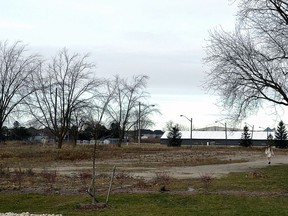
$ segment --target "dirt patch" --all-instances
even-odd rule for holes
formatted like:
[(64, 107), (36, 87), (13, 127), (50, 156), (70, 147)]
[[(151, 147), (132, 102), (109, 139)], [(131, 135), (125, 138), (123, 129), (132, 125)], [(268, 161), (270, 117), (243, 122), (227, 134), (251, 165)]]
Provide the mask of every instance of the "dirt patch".
[(111, 208), (111, 206), (110, 206), (105, 203), (96, 203), (94, 204), (79, 204), (76, 208), (76, 209), (81, 210), (91, 210), (91, 211), (95, 210), (99, 210)]
[[(233, 172), (245, 172), (268, 166), (267, 161), (263, 152), (255, 151), (237, 151), (219, 150), (212, 148), (214, 151), (208, 152), (212, 149), (207, 148), (207, 152), (203, 152), (200, 155), (192, 151), (183, 153), (178, 151), (174, 156), (171, 156), (169, 164), (167, 161), (167, 156), (164, 156), (161, 152), (157, 154), (142, 155), (140, 161), (134, 158), (130, 160), (126, 158), (122, 160), (107, 160), (101, 162), (97, 162), (98, 173), (109, 175), (109, 170), (105, 171), (101, 171), (102, 168), (108, 166), (112, 167), (114, 164), (117, 168), (117, 172), (126, 172), (135, 177), (142, 177), (148, 180), (155, 178), (155, 174), (166, 172), (172, 177), (178, 179), (197, 178), (202, 174), (208, 173), (216, 177), (220, 177)], [(47, 167), (48, 170), (56, 170), (59, 174), (64, 175), (76, 176), (81, 172), (91, 172), (92, 169), (88, 162), (78, 162), (72, 166), (69, 164), (60, 164), (55, 167)], [(272, 159), (272, 164), (288, 164), (288, 156), (282, 152)], [(185, 154), (186, 159), (182, 157), (182, 160), (178, 159)], [(191, 158), (187, 163), (187, 157)]]
[[(256, 169), (268, 166), (264, 153), (264, 149), (260, 148), (212, 147), (214, 146), (169, 148), (165, 146), (153, 145), (134, 145), (120, 148), (108, 146), (99, 146), (97, 149), (96, 176), (97, 193), (106, 193), (109, 186), (111, 173), (114, 166), (116, 166), (116, 171), (113, 186), (113, 192), (119, 193), (158, 192), (165, 185), (173, 185), (173, 190), (178, 191), (187, 191), (190, 186), (192, 179), (198, 179), (202, 176), (211, 176), (217, 178), (232, 172), (252, 172)], [(0, 159), (0, 193), (16, 193), (20, 192), (25, 193), (51, 193), (62, 194), (87, 193), (87, 189), (91, 187), (92, 171), (92, 159), (85, 157), (92, 153), (92, 146), (82, 146), (57, 150), (52, 147), (34, 146), (1, 146)], [(275, 149), (275, 156), (272, 160), (272, 164), (288, 164), (288, 151)]]

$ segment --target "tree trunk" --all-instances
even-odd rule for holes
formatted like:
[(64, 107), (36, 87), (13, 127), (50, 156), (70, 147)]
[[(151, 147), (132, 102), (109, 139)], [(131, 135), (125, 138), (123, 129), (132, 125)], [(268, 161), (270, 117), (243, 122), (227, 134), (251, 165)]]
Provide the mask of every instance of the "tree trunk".
[(60, 149), (62, 148), (63, 143), (63, 139), (62, 138), (58, 138), (57, 148)]
[(92, 203), (93, 205), (97, 203), (99, 201), (96, 198), (96, 153), (97, 141), (98, 135), (97, 130), (94, 135), (95, 143), (94, 142), (93, 155), (93, 163), (92, 180)]

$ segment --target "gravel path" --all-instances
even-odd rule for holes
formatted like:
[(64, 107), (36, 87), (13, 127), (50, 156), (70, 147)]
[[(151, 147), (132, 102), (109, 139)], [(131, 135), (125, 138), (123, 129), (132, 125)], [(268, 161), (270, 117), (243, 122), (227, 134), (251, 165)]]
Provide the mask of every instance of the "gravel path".
[[(247, 172), (252, 171), (259, 168), (263, 168), (268, 166), (267, 159), (265, 155), (255, 154), (257, 155), (247, 155), (245, 159), (250, 160), (247, 162), (237, 163), (221, 164), (190, 166), (160, 167), (136, 167), (128, 168), (124, 165), (120, 163), (117, 167), (116, 171), (123, 170), (128, 171), (132, 176), (142, 177), (147, 180), (155, 178), (155, 173), (169, 173), (169, 176), (178, 179), (197, 178), (204, 174), (209, 174), (215, 177), (220, 177), (227, 174), (234, 172)], [(76, 175), (80, 170), (92, 168), (85, 165), (73, 166), (58, 166), (56, 170), (59, 174), (66, 175)], [(272, 158), (272, 165), (283, 164), (288, 164), (288, 155), (277, 155)], [(237, 159), (237, 156), (231, 156), (232, 159)], [(242, 157), (238, 159), (244, 159)]]
[[(227, 174), (234, 172), (247, 172), (252, 171), (259, 168), (263, 168), (269, 166), (266, 157), (258, 158), (256, 160), (247, 162), (239, 163), (222, 164), (214, 165), (189, 166), (183, 167), (170, 167), (158, 169), (154, 169), (144, 170), (140, 172), (132, 173), (136, 176), (143, 177), (149, 179), (155, 178), (155, 173), (160, 172), (164, 172), (169, 173), (170, 176), (178, 179), (197, 178), (201, 175), (206, 174), (210, 174), (216, 177), (220, 177)], [(284, 155), (279, 155), (272, 158), (272, 165), (283, 164), (288, 164), (288, 156)]]

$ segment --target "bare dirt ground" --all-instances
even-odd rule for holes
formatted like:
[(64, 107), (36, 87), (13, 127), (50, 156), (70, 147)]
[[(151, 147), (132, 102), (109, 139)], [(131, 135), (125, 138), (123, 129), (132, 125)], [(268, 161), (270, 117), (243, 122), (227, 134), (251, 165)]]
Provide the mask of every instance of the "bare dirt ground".
[[(196, 178), (200, 176), (198, 175), (205, 174), (210, 174), (214, 176), (214, 177), (218, 177), (234, 172), (245, 172), (252, 171), (258, 168), (263, 168), (267, 166), (269, 166), (265, 157), (263, 158), (260, 157), (255, 160), (247, 162), (237, 163), (224, 164), (212, 165), (192, 166), (186, 167), (170, 167), (169, 172), (173, 177), (181, 179), (182, 178)], [(281, 164), (288, 164), (288, 156), (284, 155), (280, 155), (274, 158), (273, 157), (272, 165)]]
[[(199, 165), (192, 162), (189, 165), (189, 161), (182, 165), (177, 164), (169, 166), (170, 165), (164, 165), (161, 158), (158, 167), (155, 163), (155, 156), (160, 158), (164, 156), (146, 154), (148, 155), (141, 156), (147, 159), (146, 163), (141, 159), (142, 163), (139, 163), (139, 159), (127, 158), (120, 160), (106, 160), (101, 162), (97, 162), (97, 166), (100, 166), (104, 164), (109, 164), (117, 166), (117, 171), (123, 171), (128, 172), (131, 176), (142, 177), (145, 179), (150, 180), (154, 178), (156, 173), (168, 173), (172, 177), (176, 179), (180, 179), (197, 178), (201, 175), (206, 174), (212, 175), (214, 177), (219, 177), (234, 172), (247, 172), (268, 166), (280, 164), (288, 164), (288, 154), (285, 152), (280, 152), (273, 157), (271, 165), (268, 164), (266, 156), (263, 151), (240, 152), (226, 151), (225, 154), (219, 154), (219, 155), (211, 153), (207, 156), (203, 155), (201, 157), (212, 157), (221, 160), (225, 160), (226, 162), (222, 164), (215, 164)], [(84, 170), (91, 171), (91, 162), (82, 162), (72, 164), (67, 164), (57, 165), (57, 167), (51, 167), (48, 169), (54, 170), (63, 175), (76, 175)], [(192, 155), (192, 157), (198, 158), (202, 155)], [(109, 173), (107, 172), (99, 172), (102, 173)]]
[[(191, 179), (197, 181), (204, 176), (210, 176), (217, 178), (232, 172), (252, 172), (259, 168), (269, 166), (264, 151), (265, 147), (244, 148), (236, 147), (200, 146), (173, 148), (156, 144), (139, 145), (135, 145), (124, 146), (120, 148), (113, 146), (97, 146), (96, 165), (96, 181), (99, 191), (106, 191), (109, 184), (112, 170), (115, 165), (116, 171), (113, 184), (114, 188), (129, 189), (130, 191), (145, 191), (158, 190), (161, 185), (169, 184), (176, 190), (185, 190), (190, 184)], [(67, 146), (62, 149), (57, 149), (52, 146), (28, 145), (2, 145), (0, 153), (0, 193), (23, 192), (48, 193), (46, 192), (69, 193), (82, 193), (91, 187), (92, 171), (92, 158), (93, 146), (79, 146), (75, 147)], [(275, 156), (272, 159), (272, 165), (281, 164), (288, 164), (288, 149), (274, 149)]]
[[(157, 145), (145, 146), (136, 146), (120, 148), (106, 147), (98, 147), (96, 167), (97, 177), (97, 193), (106, 193), (108, 184), (109, 184), (112, 167), (116, 165), (116, 174), (120, 174), (116, 180), (117, 184), (113, 187), (113, 193), (143, 193), (161, 191), (162, 186), (171, 181), (176, 180), (175, 186), (169, 184), (168, 189), (172, 189), (173, 193), (183, 194), (184, 193), (197, 193), (197, 187), (190, 183), (191, 178), (200, 178), (204, 176), (220, 177), (233, 172), (252, 172), (257, 169), (273, 165), (284, 164), (288, 164), (288, 150), (275, 149), (275, 155), (272, 159), (272, 164), (269, 165), (266, 157), (264, 153), (264, 148), (251, 148), (215, 147), (169, 148)], [(60, 150), (56, 150), (52, 147), (34, 146), (2, 146), (0, 153), (0, 193), (35, 193), (80, 194), (87, 193), (87, 188), (90, 187), (91, 174), (92, 172), (91, 147), (86, 147), (68, 148)], [(257, 195), (271, 195), (271, 192), (229, 191), (216, 191), (220, 194)], [(165, 175), (155, 180), (157, 173), (167, 173)], [(12, 213), (0, 214), (1, 215), (18, 215)], [(182, 186), (178, 187), (180, 182), (184, 182)], [(99, 176), (102, 176), (102, 182)], [(190, 181), (186, 186), (186, 182)], [(26, 213), (22, 215), (30, 215)]]

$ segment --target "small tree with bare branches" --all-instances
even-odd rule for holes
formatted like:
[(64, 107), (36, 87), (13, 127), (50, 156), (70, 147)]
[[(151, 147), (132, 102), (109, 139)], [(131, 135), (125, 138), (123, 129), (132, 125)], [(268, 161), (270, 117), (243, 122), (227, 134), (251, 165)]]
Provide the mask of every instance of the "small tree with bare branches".
[[(133, 126), (139, 121), (139, 117), (135, 111), (138, 110), (139, 104), (141, 100), (145, 100), (148, 96), (148, 93), (143, 90), (146, 88), (148, 76), (143, 75), (134, 76), (131, 80), (121, 78), (118, 76), (116, 76), (112, 84), (114, 87), (113, 89), (115, 90), (113, 99), (107, 108), (108, 114), (114, 124), (119, 126), (118, 134), (119, 136), (119, 141), (118, 146), (121, 146), (122, 141), (124, 140), (125, 132)], [(150, 112), (154, 112), (151, 109)]]

